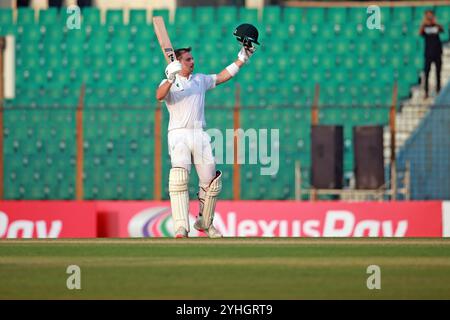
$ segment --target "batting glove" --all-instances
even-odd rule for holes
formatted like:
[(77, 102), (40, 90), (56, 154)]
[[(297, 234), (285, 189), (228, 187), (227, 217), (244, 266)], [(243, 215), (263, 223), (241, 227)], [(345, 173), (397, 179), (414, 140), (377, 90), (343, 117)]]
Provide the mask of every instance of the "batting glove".
[(255, 51), (255, 47), (242, 47), (238, 54), (238, 58), (241, 62), (245, 63), (248, 61)]
[(168, 82), (172, 83), (175, 81), (176, 75), (177, 74), (181, 71), (182, 67), (181, 63), (177, 60), (176, 60), (167, 65), (165, 72)]

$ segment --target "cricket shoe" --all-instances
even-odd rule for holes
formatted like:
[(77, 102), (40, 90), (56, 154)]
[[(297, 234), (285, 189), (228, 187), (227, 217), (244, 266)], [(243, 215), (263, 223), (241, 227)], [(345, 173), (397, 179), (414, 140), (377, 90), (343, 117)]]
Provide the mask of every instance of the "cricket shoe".
[(186, 229), (182, 226), (180, 226), (175, 233), (175, 238), (188, 238), (188, 233)]
[(202, 220), (203, 219), (199, 218), (195, 221), (194, 227), (196, 230), (204, 232), (209, 238), (221, 238), (224, 236), (212, 225), (207, 229), (206, 230), (203, 226)]

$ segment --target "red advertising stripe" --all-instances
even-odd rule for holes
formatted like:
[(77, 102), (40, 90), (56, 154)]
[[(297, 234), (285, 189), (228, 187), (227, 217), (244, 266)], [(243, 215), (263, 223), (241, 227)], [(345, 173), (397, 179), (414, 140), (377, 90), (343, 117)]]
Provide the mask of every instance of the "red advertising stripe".
[(149, 233), (153, 235), (153, 229), (157, 227), (162, 220), (154, 221), (163, 217), (165, 213), (170, 213), (170, 202), (166, 201), (97, 201), (97, 207), (98, 211), (104, 218), (99, 226), (100, 235), (104, 237), (141, 237)]
[[(252, 201), (219, 201), (216, 208), (215, 225), (225, 236), (238, 237), (372, 237), (443, 237), (442, 203), (437, 201), (423, 202), (363, 202), (359, 203), (339, 202)], [(60, 201), (0, 201), (0, 238), (38, 238), (99, 237), (157, 237), (174, 235), (169, 201), (106, 201), (84, 202)], [(199, 236), (198, 232), (192, 227), (198, 208), (198, 201), (192, 201), (190, 207), (191, 236)]]
[[(442, 237), (442, 203), (437, 201), (423, 202), (362, 202), (358, 203), (340, 202), (305, 202), (283, 201), (219, 201), (216, 208), (215, 225), (225, 236), (252, 237), (358, 237), (362, 236), (381, 237)], [(170, 205), (169, 201), (152, 202), (102, 201), (97, 203), (100, 210), (106, 215), (111, 215), (114, 220), (106, 220), (118, 227), (107, 232), (106, 236), (119, 237), (171, 236), (173, 231), (170, 216)], [(198, 207), (197, 201), (192, 201), (190, 206), (192, 227)], [(190, 236), (197, 236), (196, 232), (191, 226)]]
[(92, 202), (54, 201), (2, 201), (0, 204), (0, 238), (84, 238), (97, 236), (97, 219), (96, 204)]
[(244, 201), (237, 203), (230, 201), (220, 201), (217, 206), (216, 226), (230, 236), (311, 236), (350, 237), (361, 236), (384, 237), (442, 237), (442, 229), (441, 202), (362, 202), (358, 203), (340, 202), (318, 202), (266, 201)]

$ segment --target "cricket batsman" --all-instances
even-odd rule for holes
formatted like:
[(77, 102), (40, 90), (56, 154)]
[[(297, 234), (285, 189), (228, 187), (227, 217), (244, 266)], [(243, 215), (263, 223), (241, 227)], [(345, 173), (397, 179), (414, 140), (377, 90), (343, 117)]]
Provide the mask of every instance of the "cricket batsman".
[(210, 136), (203, 130), (206, 125), (204, 114), (205, 92), (229, 80), (237, 74), (242, 66), (248, 61), (255, 51), (254, 43), (258, 44), (258, 30), (251, 24), (242, 24), (235, 30), (234, 35), (243, 45), (238, 54), (238, 59), (218, 74), (209, 75), (194, 73), (194, 59), (191, 53), (191, 48), (182, 48), (175, 50), (176, 60), (170, 63), (165, 70), (166, 79), (162, 81), (156, 92), (156, 99), (165, 101), (170, 117), (168, 127), (168, 145), (171, 162), (171, 167), (169, 175), (169, 190), (174, 228), (176, 238), (187, 238), (190, 230), (189, 219), (189, 197), (188, 188), (189, 176), (192, 164), (194, 164), (199, 178), (199, 188), (198, 197), (200, 204), (199, 214), (194, 225), (195, 229), (205, 232), (211, 238), (219, 238), (223, 235), (214, 227), (213, 221), (216, 202), (222, 187), (222, 173), (216, 167), (210, 142)]

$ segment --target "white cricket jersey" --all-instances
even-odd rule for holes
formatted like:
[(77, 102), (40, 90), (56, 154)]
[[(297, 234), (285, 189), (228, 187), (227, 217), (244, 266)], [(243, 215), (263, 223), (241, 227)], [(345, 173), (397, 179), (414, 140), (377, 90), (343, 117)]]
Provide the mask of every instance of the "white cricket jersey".
[[(170, 116), (168, 128), (168, 131), (179, 128), (194, 128), (196, 123), (201, 122), (202, 128), (206, 126), (204, 114), (205, 95), (206, 91), (215, 87), (216, 83), (216, 75), (192, 74), (187, 78), (177, 75), (177, 79), (171, 87), (169, 92), (166, 96), (164, 100), (166, 103)], [(166, 79), (161, 82), (160, 86), (168, 80)], [(182, 86), (177, 86), (178, 84)]]

